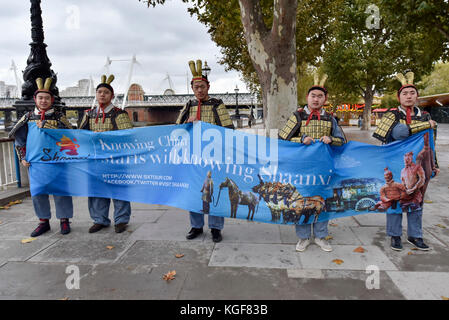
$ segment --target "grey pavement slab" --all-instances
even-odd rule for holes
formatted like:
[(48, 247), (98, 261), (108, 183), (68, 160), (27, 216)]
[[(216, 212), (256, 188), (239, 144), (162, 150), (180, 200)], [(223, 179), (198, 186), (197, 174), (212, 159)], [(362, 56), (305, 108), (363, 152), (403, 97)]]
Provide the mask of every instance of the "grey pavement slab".
[[(132, 244), (132, 242), (126, 241), (115, 241), (94, 239), (88, 240), (81, 240), (75, 241), (62, 239), (30, 259), (31, 262), (61, 263), (90, 264), (109, 263), (113, 262), (121, 256)], [(114, 247), (110, 249), (107, 247)]]
[[(66, 282), (67, 278), (70, 274), (65, 272), (69, 264), (47, 264), (23, 262), (10, 262), (0, 268), (0, 296), (12, 298), (16, 299), (16, 295), (20, 299), (38, 298), (43, 299), (63, 299), (69, 296), (73, 290), (67, 289)], [(78, 265), (81, 279), (87, 274), (92, 267), (83, 265)]]
[(21, 204), (14, 205), (7, 209), (0, 209), (0, 221), (7, 222), (11, 222), (18, 221), (22, 222), (29, 221), (38, 221), (34, 213), (34, 208), (33, 210), (32, 202), (30, 198), (25, 198), (27, 199), (23, 199)]
[(278, 225), (263, 223), (249, 222), (239, 224), (225, 224), (225, 225), (222, 231), (223, 241), (227, 243), (275, 243), (280, 244), (281, 242), (280, 230)]
[(333, 219), (329, 220), (329, 224), (328, 226), (329, 228), (336, 227), (348, 227), (359, 226), (359, 224), (357, 220), (352, 216), (348, 217), (344, 217), (336, 219)]
[(4, 239), (0, 241), (0, 266), (4, 263), (10, 261), (25, 261), (49, 246), (59, 240), (57, 239), (50, 239), (38, 239), (29, 243), (23, 243), (19, 240), (4, 240)]
[(331, 270), (309, 269), (294, 269), (286, 271), (290, 279), (295, 279), (302, 289), (309, 291), (312, 299), (328, 299), (377, 300), (400, 299), (405, 299), (401, 292), (385, 271), (379, 271), (379, 284), (378, 288), (372, 286), (368, 287), (366, 283), (372, 284), (370, 277), (374, 274), (372, 272), (349, 270)]
[(281, 238), (281, 243), (286, 244), (296, 244), (298, 241), (298, 237), (296, 236), (295, 229), (294, 225), (279, 225), (280, 236)]
[(390, 238), (386, 236), (386, 230), (385, 225), (381, 227), (355, 227), (351, 228), (357, 238), (361, 241), (362, 245), (375, 245), (380, 247), (385, 245), (386, 242), (390, 243)]
[[(332, 244), (347, 244), (360, 245), (361, 241), (357, 237), (353, 231), (351, 227), (338, 223), (338, 220), (332, 220), (335, 225), (336, 226), (328, 225), (328, 235), (333, 238), (329, 238), (329, 242), (332, 246)], [(281, 235), (281, 239), (282, 243), (287, 244), (296, 244), (299, 240), (295, 232), (295, 227), (292, 225), (285, 226), (279, 226), (280, 231)]]
[[(177, 211), (166, 211), (157, 221), (157, 223), (144, 223), (132, 233), (131, 240), (167, 240), (186, 241), (186, 235), (190, 229), (190, 221), (188, 212), (184, 210), (179, 210)], [(207, 236), (211, 237), (207, 227), (207, 218), (206, 216), (205, 221), (204, 233), (191, 241), (202, 241)]]
[(352, 217), (359, 223), (360, 226), (385, 226), (386, 222), (386, 218), (385, 213), (363, 213), (365, 214), (360, 214)]
[(445, 272), (415, 272), (393, 271), (388, 271), (387, 273), (392, 280), (399, 289), (406, 299), (413, 300), (443, 300), (443, 297), (449, 298), (449, 273)]
[(111, 299), (115, 300), (130, 299), (142, 300), (157, 299), (166, 299), (170, 300), (177, 299), (187, 273), (188, 272), (178, 269), (176, 271), (175, 279), (170, 281), (166, 281), (162, 279), (163, 275), (172, 270), (165, 267), (158, 268), (154, 268), (144, 265), (102, 264), (93, 267), (90, 271), (80, 282), (80, 290), (71, 290), (69, 299), (83, 299), (96, 300)]
[(384, 272), (380, 272), (380, 290), (370, 290), (366, 288), (366, 279), (367, 275), (363, 272), (329, 271), (323, 270), (324, 279), (302, 278), (289, 278), (285, 270), (280, 269), (216, 267), (214, 268), (198, 268), (190, 271), (180, 292), (179, 299), (238, 299), (258, 300), (262, 299), (275, 300), (286, 300), (321, 299), (325, 300), (346, 299), (403, 299), (402, 295), (391, 280)]
[(404, 250), (400, 252), (394, 251), (390, 249), (389, 245), (386, 245), (382, 250), (392, 263), (397, 266), (397, 270), (406, 271), (414, 271), (431, 272), (435, 271), (440, 272), (449, 272), (449, 251), (447, 248), (435, 245), (428, 241), (427, 242), (432, 249), (429, 251), (412, 250), (413, 246), (403, 241)]
[[(297, 253), (297, 256), (304, 269), (326, 269), (349, 270), (366, 270), (367, 266), (374, 265), (378, 266), (379, 270), (397, 270), (397, 268), (379, 248), (375, 246), (362, 246), (366, 251), (363, 253), (353, 252), (359, 246), (349, 245), (333, 245), (333, 252), (325, 252), (315, 244), (311, 244), (304, 252)], [(338, 264), (333, 260), (343, 260), (343, 263)]]
[[(434, 225), (436, 226), (428, 227), (424, 227), (424, 230), (430, 234), (437, 239), (447, 247), (449, 248), (449, 226), (443, 228), (440, 226)], [(445, 226), (447, 225), (442, 225)]]
[[(214, 267), (200, 267), (189, 271), (179, 295), (179, 299), (208, 300), (214, 300), (233, 299), (237, 300), (244, 299), (249, 300), (272, 299), (294, 299), (295, 293), (285, 271), (280, 269), (246, 268)], [(304, 292), (304, 298), (308, 294)]]
[[(210, 259), (214, 245), (212, 242), (208, 243), (204, 242), (187, 241), (174, 241), (159, 240), (155, 241), (136, 241), (118, 261), (118, 263), (123, 264), (149, 265), (155, 267), (164, 265), (173, 267), (191, 265), (207, 265)], [(175, 256), (179, 254), (184, 255), (179, 258)]]
[[(30, 235), (34, 229), (38, 226), (38, 221), (34, 222), (12, 222), (5, 224), (0, 225), (0, 239), (21, 240), (26, 238), (30, 238)], [(50, 230), (39, 237), (42, 239), (46, 239), (54, 237), (58, 233), (60, 232), (60, 228), (59, 221), (52, 221), (51, 219), (50, 224), (51, 230)]]
[(333, 238), (329, 239), (329, 241), (330, 245), (357, 245), (357, 246), (362, 244), (353, 231), (352, 227), (345, 226), (341, 227), (339, 226), (335, 226), (337, 227), (329, 227), (328, 230), (329, 236)]
[(216, 244), (209, 263), (209, 266), (242, 267), (276, 268), (296, 268), (301, 266), (295, 254), (294, 247), (293, 245), (274, 244), (251, 244), (239, 243), (241, 244), (225, 243), (220, 243)]
[(149, 210), (147, 209), (132, 209), (131, 212), (130, 222), (151, 223), (155, 223), (168, 211), (165, 209)]

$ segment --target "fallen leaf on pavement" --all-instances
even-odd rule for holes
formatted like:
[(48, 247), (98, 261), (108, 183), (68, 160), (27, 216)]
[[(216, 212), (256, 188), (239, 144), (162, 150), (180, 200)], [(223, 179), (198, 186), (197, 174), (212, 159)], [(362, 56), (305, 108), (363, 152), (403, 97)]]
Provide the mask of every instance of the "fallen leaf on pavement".
[(433, 201), (431, 200), (424, 200), (424, 203), (433, 203)]
[(409, 253), (408, 251), (408, 255), (414, 255), (414, 253), (410, 251)]
[(344, 261), (340, 259), (335, 259), (331, 261), (335, 263), (338, 265), (342, 264)]
[(359, 247), (353, 250), (353, 252), (362, 253), (366, 252), (365, 251), (365, 249), (363, 247), (359, 246)]
[(412, 250), (418, 250), (418, 249), (414, 247), (412, 248), (410, 249)]
[(333, 227), (338, 226), (337, 224), (333, 223), (329, 223), (330, 226), (335, 226)]
[(0, 209), (4, 209), (8, 210), (10, 207), (7, 205), (3, 206), (0, 206)]
[(185, 255), (183, 254), (176, 254), (175, 257), (177, 258), (181, 258)]
[(325, 237), (325, 241), (326, 239), (327, 241), (333, 239), (333, 236), (329, 236), (329, 235)]
[(449, 300), (449, 298), (444, 296), (442, 296), (440, 297), (444, 300)]
[(437, 224), (436, 226), (442, 228), (446, 229), (445, 228), (447, 227), (441, 224)]
[(67, 297), (63, 298), (57, 300), (66, 301), (70, 299)]
[(113, 246), (107, 246), (105, 247), (109, 250), (111, 250), (115, 247)]
[(29, 238), (23, 239), (21, 241), (22, 244), (29, 243), (37, 239), (38, 238), (34, 238), (33, 237)]
[(162, 277), (162, 279), (167, 281), (175, 279), (176, 271), (174, 270), (172, 271), (170, 271)]
[(15, 200), (17, 201), (12, 201), (8, 203), (8, 206), (14, 205), (22, 203), (22, 200)]

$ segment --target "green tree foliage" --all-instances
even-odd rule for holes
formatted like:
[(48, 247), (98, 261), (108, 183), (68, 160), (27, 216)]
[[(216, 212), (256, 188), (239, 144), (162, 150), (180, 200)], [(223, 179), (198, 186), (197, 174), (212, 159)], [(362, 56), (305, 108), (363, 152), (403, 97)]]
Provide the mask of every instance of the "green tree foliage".
[(419, 83), (419, 87), (424, 89), (419, 91), (421, 96), (432, 95), (444, 93), (449, 93), (449, 63), (437, 63), (435, 67), (431, 74), (423, 77), (421, 82)]
[(362, 0), (344, 1), (345, 5), (340, 8), (340, 15), (336, 28), (335, 38), (326, 45), (324, 56), (324, 70), (332, 80), (338, 92), (350, 92), (361, 95), (365, 99), (364, 120), (363, 129), (368, 129), (370, 125), (371, 108), (374, 93), (383, 93), (387, 88), (398, 87), (400, 82), (394, 80), (394, 75), (398, 72), (414, 71), (417, 81), (423, 75), (431, 71), (432, 65), (443, 53), (443, 45), (437, 40), (429, 38), (422, 27), (417, 25), (415, 29), (411, 30), (402, 17), (383, 5), (383, 1)]
[(443, 45), (444, 51), (443, 57), (446, 61), (449, 57), (449, 1), (445, 0), (404, 0), (400, 1), (390, 0), (384, 0), (383, 3), (384, 7), (391, 12), (395, 13), (407, 27), (412, 32), (423, 30), (428, 38), (431, 38)]
[[(260, 90), (259, 79), (249, 56), (247, 44), (245, 40), (242, 22), (240, 16), (240, 8), (237, 0), (218, 1), (214, 0), (181, 0), (192, 5), (188, 9), (191, 15), (195, 15), (201, 23), (207, 26), (211, 38), (220, 48), (222, 55), (219, 63), (225, 66), (225, 70), (234, 70), (240, 72), (243, 80), (252, 92)], [(313, 76), (309, 73), (313, 71), (309, 66), (315, 66), (320, 64), (323, 51), (323, 44), (330, 39), (336, 18), (334, 13), (341, 4), (342, 0), (333, 1), (329, 0), (320, 1), (306, 0), (298, 2), (296, 43), (298, 64), (298, 102), (303, 104), (308, 86), (313, 83)], [(273, 0), (260, 0), (265, 25), (270, 26), (273, 20)], [(165, 0), (151, 0), (146, 2), (150, 5), (163, 4)]]

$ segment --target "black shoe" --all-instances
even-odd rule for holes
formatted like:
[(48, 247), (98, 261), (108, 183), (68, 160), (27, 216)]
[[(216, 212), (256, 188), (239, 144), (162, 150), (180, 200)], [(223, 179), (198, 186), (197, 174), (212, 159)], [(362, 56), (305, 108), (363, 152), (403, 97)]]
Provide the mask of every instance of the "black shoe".
[(186, 238), (189, 240), (195, 239), (198, 236), (203, 233), (203, 229), (201, 228), (191, 228), (191, 229), (187, 235)]
[(96, 224), (95, 224), (89, 228), (89, 233), (94, 233), (100, 231), (102, 229), (107, 227), (106, 225)]
[(398, 251), (402, 251), (403, 247), (401, 241), (401, 237), (397, 236), (393, 236), (392, 238), (391, 236), (391, 248), (394, 250)]
[(213, 242), (217, 242), (215, 243), (222, 241), (222, 239), (221, 230), (217, 229), (211, 229), (212, 237)]
[(427, 251), (431, 249), (424, 243), (422, 238), (420, 238), (408, 237), (407, 240), (410, 244), (414, 245), (417, 249), (425, 251)]
[(41, 235), (46, 232), (50, 230), (50, 225), (48, 220), (47, 220), (44, 222), (39, 223), (38, 227), (31, 233), (31, 237), (36, 237)]
[(117, 233), (121, 233), (125, 231), (127, 227), (127, 224), (125, 223), (120, 223), (116, 225), (115, 226), (115, 232)]
[(60, 222), (60, 233), (64, 235), (70, 233), (71, 230), (70, 225), (69, 219), (61, 219)]

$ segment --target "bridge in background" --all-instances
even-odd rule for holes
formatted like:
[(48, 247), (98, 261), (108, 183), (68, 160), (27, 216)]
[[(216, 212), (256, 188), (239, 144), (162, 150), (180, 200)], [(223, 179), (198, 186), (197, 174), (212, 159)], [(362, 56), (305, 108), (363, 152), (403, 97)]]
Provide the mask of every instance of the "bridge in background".
[[(194, 94), (182, 94), (180, 95), (143, 95), (142, 99), (136, 100), (129, 100), (125, 101), (125, 108), (128, 107), (181, 107), (185, 105), (187, 101), (194, 98)], [(233, 93), (218, 93), (216, 94), (210, 94), (211, 98), (221, 99), (228, 108), (235, 108), (237, 103), (239, 107), (246, 109), (246, 108), (255, 107), (258, 102), (253, 94), (247, 93), (239, 93), (237, 96)], [(95, 102), (95, 96), (83, 96), (81, 97), (61, 97), (62, 101), (68, 109), (75, 109), (79, 108), (83, 109), (90, 108)], [(11, 109), (18, 98), (0, 98), (0, 109)], [(120, 94), (115, 97), (114, 103), (117, 107), (123, 105), (124, 94)]]

